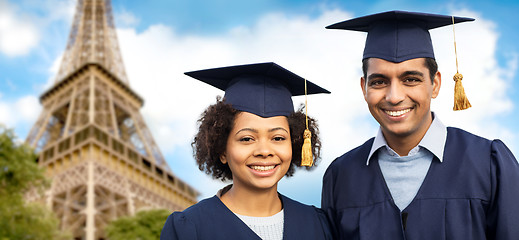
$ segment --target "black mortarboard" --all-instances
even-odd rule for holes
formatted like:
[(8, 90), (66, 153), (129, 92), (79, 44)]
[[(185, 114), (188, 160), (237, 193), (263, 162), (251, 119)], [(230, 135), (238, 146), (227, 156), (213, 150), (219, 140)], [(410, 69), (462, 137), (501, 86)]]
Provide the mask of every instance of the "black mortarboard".
[(341, 29), (368, 32), (364, 50), (363, 59), (370, 58), (380, 58), (392, 62), (402, 62), (410, 59), (426, 57), (429, 58), (434, 58), (434, 53), (431, 38), (428, 30), (460, 22), (473, 21), (473, 18), (455, 17), (444, 15), (431, 14), (415, 12), (397, 11), (391, 11), (360, 17), (337, 23), (326, 27), (328, 29)]
[[(305, 79), (293, 73), (274, 63), (273, 62), (232, 66), (226, 67), (187, 72), (185, 74), (215, 87), (225, 91), (224, 99), (226, 103), (231, 104), (235, 109), (252, 113), (262, 117), (287, 116), (294, 112), (294, 108), (291, 96), (305, 95)], [(330, 93), (328, 90), (324, 89), (313, 83), (307, 81), (307, 94), (326, 93)]]

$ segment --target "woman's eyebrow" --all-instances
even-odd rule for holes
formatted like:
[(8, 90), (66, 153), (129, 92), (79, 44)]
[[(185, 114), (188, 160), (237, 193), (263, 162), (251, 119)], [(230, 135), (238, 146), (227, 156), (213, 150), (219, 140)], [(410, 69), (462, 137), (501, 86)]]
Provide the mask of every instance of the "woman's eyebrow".
[[(239, 133), (244, 131), (248, 131), (256, 133), (260, 132), (256, 129), (252, 128), (244, 128), (237, 131), (235, 135)], [(280, 130), (284, 131), (288, 133), (288, 130), (284, 129), (286, 128), (280, 127), (274, 127), (276, 128), (269, 129), (268, 132), (272, 132)]]
[(244, 129), (239, 129), (241, 130), (237, 131), (235, 135), (243, 131), (250, 131), (256, 133), (258, 133), (258, 130), (251, 128), (242, 128)]
[(269, 130), (269, 132), (273, 132), (279, 130), (280, 130), (284, 131), (288, 133), (288, 132), (285, 128), (281, 127), (275, 127), (277, 128), (273, 128)]

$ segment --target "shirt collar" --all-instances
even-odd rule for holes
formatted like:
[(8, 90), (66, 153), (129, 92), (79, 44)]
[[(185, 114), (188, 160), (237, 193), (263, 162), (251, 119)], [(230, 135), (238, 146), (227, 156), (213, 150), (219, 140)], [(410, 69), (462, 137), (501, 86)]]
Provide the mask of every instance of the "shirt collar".
[[(424, 136), (418, 145), (419, 146), (427, 149), (436, 156), (441, 163), (443, 160), (443, 156), (445, 145), (447, 138), (447, 129), (445, 125), (441, 122), (433, 111), (433, 120), (429, 128)], [(386, 146), (390, 149), (386, 142), (380, 127), (377, 134), (375, 138), (366, 162), (366, 165), (369, 165), (369, 162), (373, 154), (380, 148)]]

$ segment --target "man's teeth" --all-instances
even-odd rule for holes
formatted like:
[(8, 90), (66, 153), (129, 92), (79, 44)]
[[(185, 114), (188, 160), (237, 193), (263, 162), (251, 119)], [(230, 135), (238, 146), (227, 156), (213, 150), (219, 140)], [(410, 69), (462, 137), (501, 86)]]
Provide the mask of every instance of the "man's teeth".
[(394, 117), (402, 115), (410, 111), (412, 109), (403, 109), (405, 110), (393, 111), (385, 111), (387, 114)]
[(257, 171), (268, 171), (273, 169), (276, 167), (273, 165), (269, 165), (271, 166), (251, 166), (249, 167)]

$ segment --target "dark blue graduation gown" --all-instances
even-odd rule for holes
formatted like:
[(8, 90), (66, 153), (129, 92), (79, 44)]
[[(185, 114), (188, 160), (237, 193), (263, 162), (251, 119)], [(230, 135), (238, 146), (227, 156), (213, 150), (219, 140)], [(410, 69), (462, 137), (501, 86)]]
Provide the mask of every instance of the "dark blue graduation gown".
[(374, 138), (333, 161), (327, 170), (323, 179), (322, 206), (329, 216), (338, 239), (387, 240), (429, 240), (455, 239), (464, 240), (493, 239), (502, 240), (519, 240), (519, 164), (504, 143), (499, 140), (490, 141), (456, 128), (449, 128), (442, 162), (434, 158), (422, 185), (412, 202), (401, 212), (393, 201), (375, 157), (370, 160), (370, 165), (365, 165)]
[[(202, 240), (206, 239), (217, 240), (239, 239), (262, 240), (252, 230), (224, 205), (216, 195), (210, 198), (205, 199), (181, 212), (175, 212), (169, 216), (162, 230), (160, 240), (167, 240), (174, 239), (191, 240), (197, 239)], [(331, 233), (325, 213), (315, 207), (302, 204), (282, 195), (280, 195), (284, 211), (284, 220), (283, 239), (306, 239), (311, 240), (332, 239)]]

